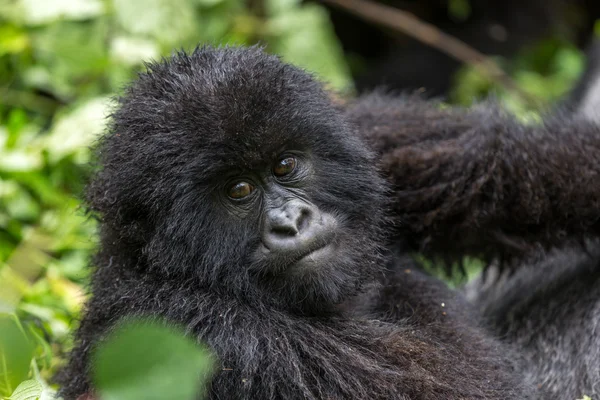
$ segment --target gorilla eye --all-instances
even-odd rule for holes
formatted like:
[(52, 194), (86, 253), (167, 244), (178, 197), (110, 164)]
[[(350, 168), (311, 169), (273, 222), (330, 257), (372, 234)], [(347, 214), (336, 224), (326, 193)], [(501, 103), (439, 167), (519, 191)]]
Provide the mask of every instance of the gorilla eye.
[(296, 167), (297, 162), (294, 157), (287, 157), (278, 161), (276, 165), (274, 166), (273, 171), (274, 175), (280, 177), (287, 175), (294, 171)]
[(241, 181), (243, 182), (238, 182), (231, 186), (228, 191), (228, 196), (233, 199), (240, 199), (244, 198), (248, 196), (253, 192), (255, 188), (250, 183)]

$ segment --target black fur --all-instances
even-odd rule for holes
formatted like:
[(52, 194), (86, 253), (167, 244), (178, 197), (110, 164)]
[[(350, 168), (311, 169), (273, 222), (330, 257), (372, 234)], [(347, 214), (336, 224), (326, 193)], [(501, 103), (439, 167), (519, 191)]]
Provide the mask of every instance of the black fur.
[(449, 107), (413, 96), (394, 96), (376, 93), (361, 98), (348, 109), (349, 116), (360, 128), (362, 134), (380, 154), (380, 163), (394, 186), (394, 215), (397, 221), (399, 234), (427, 253), (458, 259), (469, 254), (491, 259), (495, 257), (508, 258), (525, 254), (538, 246), (550, 247), (570, 241), (579, 242), (588, 235), (600, 234), (600, 127), (595, 123), (558, 111), (540, 124), (522, 124), (492, 104), (481, 104), (470, 110)]
[[(97, 150), (101, 168), (88, 188), (88, 201), (92, 210), (101, 216), (101, 242), (91, 292), (69, 364), (59, 377), (64, 398), (70, 400), (92, 390), (89, 379), (91, 349), (120, 318), (130, 315), (160, 316), (186, 327), (188, 333), (209, 345), (219, 357), (220, 367), (210, 384), (209, 399), (497, 399), (527, 398), (519, 374), (515, 373), (516, 357), (481, 330), (468, 303), (441, 283), (419, 271), (408, 257), (394, 255), (383, 246), (387, 187), (375, 168), (375, 159), (356, 130), (330, 102), (318, 84), (305, 73), (256, 48), (200, 49), (189, 55), (181, 54), (153, 65), (125, 93)], [(269, 279), (256, 272), (253, 252), (259, 244), (260, 213), (231, 206), (220, 194), (228, 174), (261, 169), (285, 150), (304, 151), (313, 168), (297, 189), (306, 200), (335, 215), (342, 228), (336, 240), (337, 259), (292, 279)]]
[(395, 97), (379, 93), (359, 99), (348, 112), (363, 134), (380, 153), (381, 163), (394, 185), (394, 216), (397, 221), (397, 236), (430, 254), (454, 261), (468, 254), (486, 257), (489, 263), (484, 273), (467, 287), (468, 298), (477, 306), (495, 334), (524, 357), (523, 379), (535, 388), (534, 398), (556, 400), (581, 398), (585, 395), (595, 398), (600, 395), (600, 342), (597, 334), (600, 324), (600, 247), (596, 240), (585, 240), (600, 235), (600, 129), (598, 125), (598, 45), (590, 47), (588, 69), (571, 100), (540, 124), (522, 124), (504, 114), (493, 104), (480, 105), (469, 111), (447, 107), (411, 96)]
[[(514, 264), (519, 268), (502, 271), (496, 262), (489, 267), (487, 271), (467, 286), (466, 291), (470, 299), (479, 309), (498, 335), (508, 343), (515, 345), (526, 360), (524, 374), (538, 390), (538, 398), (549, 399), (581, 398), (586, 395), (596, 399), (600, 394), (600, 337), (597, 333), (600, 328), (600, 245), (596, 239), (586, 241), (583, 246), (568, 246), (548, 252), (537, 252)], [(599, 122), (600, 76), (600, 46), (596, 43), (588, 49), (588, 64), (586, 72), (566, 105), (573, 113), (575, 119)], [(594, 146), (577, 146), (580, 135), (566, 135), (562, 144), (569, 152), (579, 152), (584, 161), (594, 156)], [(593, 197), (572, 199), (594, 211), (594, 200), (596, 212), (600, 204)], [(587, 143), (598, 139), (592, 133)], [(574, 145), (569, 148), (569, 141), (575, 137)], [(580, 123), (572, 123), (573, 130), (579, 127)], [(578, 174), (583, 172), (575, 169), (573, 173)], [(597, 231), (589, 231), (590, 236), (594, 235)], [(565, 186), (564, 190), (570, 190), (570, 186)]]
[(539, 399), (578, 399), (586, 395), (594, 399), (600, 395), (600, 341), (597, 333), (600, 326), (600, 246), (591, 243), (587, 253), (578, 247), (555, 250), (548, 254), (543, 253), (522, 262), (517, 270), (500, 272), (496, 267), (491, 267), (488, 272), (469, 284), (467, 290), (470, 299), (481, 311), (499, 337), (517, 347), (519, 352), (526, 360), (524, 375), (537, 389)]

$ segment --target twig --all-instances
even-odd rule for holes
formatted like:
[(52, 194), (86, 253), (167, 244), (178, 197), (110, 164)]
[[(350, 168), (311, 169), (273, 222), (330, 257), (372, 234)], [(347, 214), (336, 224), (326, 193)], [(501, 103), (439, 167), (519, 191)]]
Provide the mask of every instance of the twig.
[(407, 12), (391, 7), (364, 0), (320, 0), (324, 2), (345, 10), (361, 18), (401, 32), (429, 45), (462, 62), (471, 65), (491, 79), (499, 83), (532, 105), (537, 106), (539, 103), (537, 99), (522, 90), (496, 63), (475, 49), (463, 42), (443, 32), (434, 26), (421, 20)]

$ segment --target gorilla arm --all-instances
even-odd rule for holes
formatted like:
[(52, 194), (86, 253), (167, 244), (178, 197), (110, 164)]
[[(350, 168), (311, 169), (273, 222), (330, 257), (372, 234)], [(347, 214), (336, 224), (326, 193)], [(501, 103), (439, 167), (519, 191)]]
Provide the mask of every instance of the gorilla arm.
[(467, 110), (445, 107), (435, 101), (426, 101), (415, 96), (393, 96), (375, 93), (358, 99), (348, 110), (349, 116), (380, 155), (381, 166), (394, 186), (393, 208), (400, 235), (426, 253), (443, 255), (450, 258), (467, 254), (492, 257), (498, 255), (509, 257), (540, 244), (546, 247), (564, 242), (566, 237), (577, 240), (587, 235), (598, 235), (600, 230), (600, 128), (593, 123), (559, 114), (538, 125), (526, 125), (518, 122), (489, 102)]

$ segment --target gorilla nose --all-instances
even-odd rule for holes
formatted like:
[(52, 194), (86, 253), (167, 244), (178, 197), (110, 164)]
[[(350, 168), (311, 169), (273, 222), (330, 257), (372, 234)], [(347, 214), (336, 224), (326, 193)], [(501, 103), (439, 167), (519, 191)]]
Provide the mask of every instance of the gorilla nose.
[(313, 206), (298, 200), (293, 200), (288, 202), (281, 207), (269, 210), (266, 214), (266, 218), (263, 235), (263, 242), (268, 249), (275, 252), (298, 251), (309, 251), (320, 241), (326, 236), (327, 229), (324, 225), (318, 209)]

